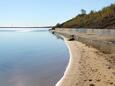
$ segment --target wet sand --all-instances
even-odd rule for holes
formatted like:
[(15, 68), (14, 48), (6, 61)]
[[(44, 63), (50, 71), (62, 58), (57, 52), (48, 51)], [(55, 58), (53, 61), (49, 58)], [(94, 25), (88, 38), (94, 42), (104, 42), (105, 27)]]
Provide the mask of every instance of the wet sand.
[(66, 43), (70, 53), (70, 60), (67, 68), (65, 72), (63, 77), (62, 78), (57, 84), (56, 86), (115, 86), (115, 54), (104, 54), (97, 50), (97, 49), (90, 47), (89, 47), (82, 43), (77, 41), (67, 41), (67, 39), (65, 39), (65, 43)]

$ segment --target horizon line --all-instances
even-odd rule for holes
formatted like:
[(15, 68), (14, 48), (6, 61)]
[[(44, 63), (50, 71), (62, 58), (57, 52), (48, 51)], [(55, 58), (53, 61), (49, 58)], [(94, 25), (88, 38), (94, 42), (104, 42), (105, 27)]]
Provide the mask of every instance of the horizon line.
[(34, 26), (36, 27), (32, 26), (17, 26), (13, 27), (9, 26), (5, 26), (3, 27), (4, 26), (0, 27), (1, 28), (52, 28), (54, 26)]

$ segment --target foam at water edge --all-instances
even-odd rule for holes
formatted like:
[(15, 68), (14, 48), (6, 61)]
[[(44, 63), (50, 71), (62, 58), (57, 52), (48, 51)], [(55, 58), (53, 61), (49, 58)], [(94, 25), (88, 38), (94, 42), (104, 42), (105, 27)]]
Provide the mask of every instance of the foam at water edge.
[(62, 36), (64, 39), (64, 41), (69, 50), (70, 57), (68, 65), (64, 73), (64, 76), (57, 82), (56, 86), (60, 86), (61, 83), (64, 79), (70, 67), (72, 60), (72, 55), (71, 50), (69, 44), (68, 44), (66, 39)]

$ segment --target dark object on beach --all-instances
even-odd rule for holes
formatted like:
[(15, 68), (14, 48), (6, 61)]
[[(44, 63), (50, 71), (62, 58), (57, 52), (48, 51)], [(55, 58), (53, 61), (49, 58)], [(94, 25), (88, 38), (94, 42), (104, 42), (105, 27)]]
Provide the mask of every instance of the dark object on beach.
[(92, 81), (92, 79), (89, 79), (89, 81)]
[(100, 79), (95, 80), (99, 82), (102, 80)]
[(72, 41), (75, 40), (74, 37), (74, 35), (70, 35), (70, 38), (69, 36), (68, 41)]
[(110, 82), (111, 86), (113, 83), (114, 82)]
[(96, 86), (93, 84), (89, 84), (89, 86)]
[(111, 69), (111, 67), (108, 67), (108, 69)]

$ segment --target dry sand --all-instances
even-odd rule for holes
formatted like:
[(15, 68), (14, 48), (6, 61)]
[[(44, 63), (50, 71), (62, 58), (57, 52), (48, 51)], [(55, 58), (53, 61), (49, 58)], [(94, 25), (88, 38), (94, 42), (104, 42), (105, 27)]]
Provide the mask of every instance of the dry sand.
[(74, 41), (67, 41), (65, 38), (65, 43), (67, 44), (70, 54), (70, 60), (67, 68), (65, 72), (63, 77), (62, 78), (57, 84), (56, 86), (115, 86), (115, 54), (104, 54), (95, 49), (91, 47), (85, 46), (87, 45), (80, 43), (82, 42)]

